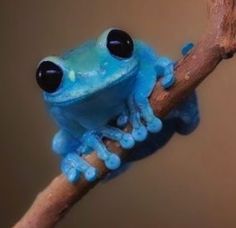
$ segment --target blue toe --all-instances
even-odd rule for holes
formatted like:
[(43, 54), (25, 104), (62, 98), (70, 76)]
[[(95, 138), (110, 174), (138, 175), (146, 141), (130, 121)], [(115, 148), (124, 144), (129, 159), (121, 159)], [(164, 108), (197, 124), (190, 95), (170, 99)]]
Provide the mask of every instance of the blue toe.
[(153, 120), (147, 123), (147, 127), (148, 131), (152, 133), (156, 133), (160, 131), (162, 128), (162, 121), (158, 118), (154, 118)]
[(120, 116), (119, 116), (117, 120), (117, 124), (120, 128), (121, 127), (125, 126), (128, 122), (128, 116), (122, 116), (124, 115)]
[(140, 142), (144, 141), (147, 137), (147, 131), (145, 127), (143, 126), (136, 129), (133, 129), (132, 134), (133, 138), (137, 141)]
[(163, 78), (161, 82), (162, 86), (166, 89), (170, 88), (175, 82), (175, 78), (174, 75), (170, 74), (167, 78), (167, 76)]
[(110, 155), (109, 157), (105, 162), (106, 167), (111, 170), (115, 170), (115, 169), (119, 168), (119, 167), (121, 163), (121, 161), (118, 155), (114, 154)]
[(120, 142), (121, 146), (125, 149), (131, 149), (135, 144), (135, 142), (131, 134), (124, 134)]
[(87, 169), (84, 175), (85, 175), (85, 179), (90, 182), (94, 181), (94, 179), (95, 181), (98, 175), (97, 169), (93, 167), (91, 167)]
[(81, 173), (77, 170), (73, 168), (71, 168), (71, 169), (67, 171), (66, 175), (68, 179), (69, 182), (74, 183), (79, 180), (80, 174)]

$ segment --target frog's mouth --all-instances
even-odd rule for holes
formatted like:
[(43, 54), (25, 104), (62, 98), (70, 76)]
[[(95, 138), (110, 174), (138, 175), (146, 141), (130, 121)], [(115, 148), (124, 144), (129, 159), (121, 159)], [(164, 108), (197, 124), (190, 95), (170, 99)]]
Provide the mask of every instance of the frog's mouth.
[(132, 81), (133, 84), (135, 82), (137, 73), (139, 68), (137, 63), (127, 74), (127, 72), (123, 74), (119, 75), (118, 79), (114, 79), (105, 83), (99, 87), (91, 91), (91, 90), (84, 91), (78, 95), (78, 88), (72, 89), (68, 90), (59, 94), (44, 94), (45, 100), (50, 104), (60, 106), (65, 106), (76, 103), (81, 103), (85, 102), (89, 99), (98, 96), (101, 92), (106, 90), (111, 89), (116, 86), (125, 82), (126, 81)]

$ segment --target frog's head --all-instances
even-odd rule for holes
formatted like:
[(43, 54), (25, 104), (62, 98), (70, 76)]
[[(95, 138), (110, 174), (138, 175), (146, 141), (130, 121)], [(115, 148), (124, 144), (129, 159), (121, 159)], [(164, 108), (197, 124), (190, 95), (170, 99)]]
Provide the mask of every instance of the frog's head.
[(97, 40), (92, 40), (85, 43), (79, 47), (69, 51), (58, 57), (53, 56), (45, 58), (39, 63), (36, 76), (37, 81), (39, 85), (44, 91), (44, 97), (47, 102), (53, 104), (65, 104), (83, 101), (88, 97), (95, 94), (100, 91), (136, 76), (138, 69), (138, 61), (135, 52), (134, 43), (131, 37), (124, 31), (116, 29), (108, 29), (99, 36)]

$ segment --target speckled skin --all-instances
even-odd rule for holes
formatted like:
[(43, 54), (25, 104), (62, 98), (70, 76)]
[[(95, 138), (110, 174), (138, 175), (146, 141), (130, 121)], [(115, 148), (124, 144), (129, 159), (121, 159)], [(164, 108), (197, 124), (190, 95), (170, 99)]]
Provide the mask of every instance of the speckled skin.
[[(107, 168), (114, 170), (119, 168), (121, 162), (119, 157), (111, 151), (108, 151), (102, 140), (104, 137), (119, 142), (122, 147), (126, 149), (130, 149), (135, 146), (136, 142), (144, 142), (150, 132), (157, 136), (154, 140), (162, 143), (164, 139), (159, 138), (160, 134), (168, 135), (165, 129), (161, 120), (155, 116), (149, 103), (148, 98), (157, 80), (160, 80), (161, 84), (164, 88), (168, 88), (175, 82), (174, 73), (174, 62), (168, 58), (158, 56), (153, 49), (143, 42), (139, 40), (134, 40), (134, 50), (132, 56), (127, 59), (118, 58), (110, 54), (106, 46), (106, 38), (111, 28), (104, 32), (95, 40), (88, 41), (79, 47), (69, 51), (58, 57), (47, 57), (40, 62), (50, 61), (60, 66), (63, 71), (63, 79), (57, 91), (53, 93), (44, 92), (44, 100), (46, 101), (49, 111), (60, 127), (60, 131), (55, 135), (52, 145), (54, 151), (62, 157), (61, 169), (70, 182), (76, 182), (82, 173), (88, 181), (94, 181), (98, 175), (98, 171), (83, 159), (83, 155), (87, 154), (95, 150), (99, 158), (103, 160)], [(182, 133), (187, 133), (193, 130), (197, 126), (198, 120), (198, 112), (195, 94), (185, 104), (174, 110), (165, 121), (174, 123), (171, 128), (171, 132), (178, 131)], [(129, 122), (133, 128), (132, 132), (126, 133), (122, 131), (122, 126), (124, 126)], [(154, 151), (157, 147), (153, 147), (150, 152), (144, 152), (131, 158), (135, 160)]]

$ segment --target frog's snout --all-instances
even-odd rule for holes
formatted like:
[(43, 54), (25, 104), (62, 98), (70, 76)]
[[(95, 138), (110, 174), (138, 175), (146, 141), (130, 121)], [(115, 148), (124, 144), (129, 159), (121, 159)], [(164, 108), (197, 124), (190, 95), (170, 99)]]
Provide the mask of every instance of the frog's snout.
[(46, 61), (42, 61), (39, 65), (36, 72), (36, 80), (40, 88), (44, 90), (45, 92), (52, 93), (56, 91), (59, 87), (61, 83), (63, 75), (63, 71), (61, 67), (57, 64), (49, 60), (44, 60)]

